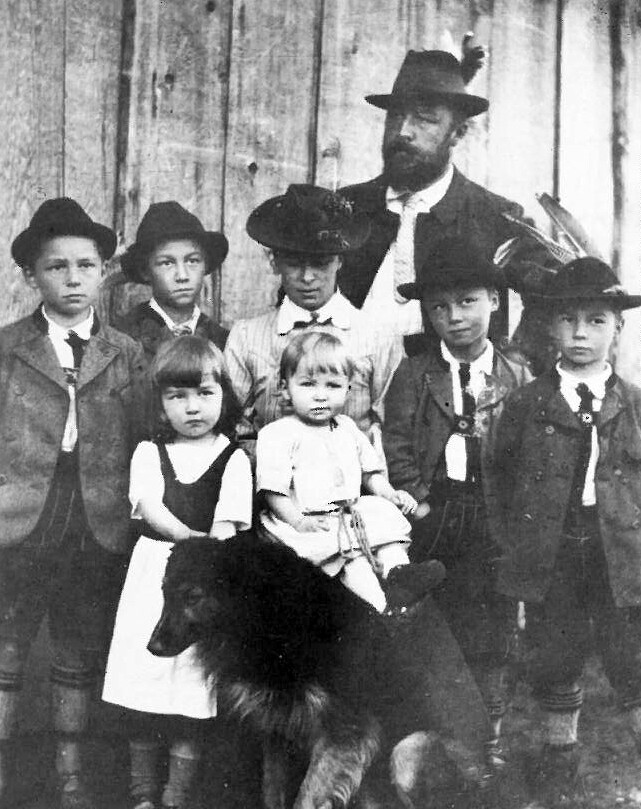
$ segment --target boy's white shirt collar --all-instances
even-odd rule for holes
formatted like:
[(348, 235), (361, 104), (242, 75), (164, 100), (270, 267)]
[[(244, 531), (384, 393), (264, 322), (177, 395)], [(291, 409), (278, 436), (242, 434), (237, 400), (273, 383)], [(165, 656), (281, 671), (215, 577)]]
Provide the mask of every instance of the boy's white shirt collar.
[[(94, 309), (92, 305), (89, 310), (89, 314), (86, 319), (72, 327), (64, 327), (55, 322), (48, 316), (44, 304), (41, 310), (44, 318), (48, 325), (48, 333), (53, 342), (65, 341), (70, 331), (75, 332), (82, 340), (89, 340), (94, 321)], [(66, 344), (70, 351), (72, 349)]]
[(601, 404), (606, 392), (606, 384), (612, 373), (612, 368), (609, 362), (606, 362), (604, 370), (598, 374), (588, 377), (581, 377), (562, 369), (558, 361), (556, 368), (560, 381), (560, 391), (573, 411), (577, 411), (579, 407), (580, 399), (576, 389), (581, 382), (588, 386), (594, 397), (594, 411), (600, 410)]
[(198, 304), (194, 304), (193, 314), (189, 320), (179, 324), (174, 322), (171, 318), (158, 303), (153, 296), (148, 302), (149, 307), (161, 317), (169, 329), (172, 331), (177, 328), (185, 327), (185, 326), (189, 327), (192, 333), (195, 333), (196, 327), (201, 314), (201, 311)]
[[(350, 329), (352, 324), (352, 316), (351, 305), (340, 292), (336, 291), (326, 304), (316, 311), (320, 322), (330, 319), (333, 326), (345, 330)], [(311, 311), (300, 307), (285, 295), (278, 311), (276, 328), (279, 335), (284, 335), (290, 332), (296, 322), (312, 322)]]
[(387, 209), (400, 215), (404, 207), (409, 204), (418, 211), (426, 212), (443, 199), (449, 188), (454, 174), (454, 166), (450, 163), (444, 174), (432, 184), (409, 195), (403, 191), (399, 191), (391, 187), (386, 188), (386, 205)]

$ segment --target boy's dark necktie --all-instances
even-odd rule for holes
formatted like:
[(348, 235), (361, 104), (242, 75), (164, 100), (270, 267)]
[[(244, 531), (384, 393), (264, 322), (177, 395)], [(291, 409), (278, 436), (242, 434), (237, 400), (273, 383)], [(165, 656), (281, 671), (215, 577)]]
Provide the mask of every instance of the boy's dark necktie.
[(80, 368), (81, 363), (88, 340), (82, 339), (75, 331), (70, 330), (65, 340), (70, 346), (73, 353), (74, 367), (76, 370)]
[(474, 482), (480, 478), (480, 439), (474, 435), (474, 429), (476, 406), (476, 401), (469, 389), (471, 376), (470, 369), (470, 363), (460, 363), (458, 372), (462, 395), (463, 414), (458, 419), (458, 432), (465, 435), (467, 461), (466, 465), (467, 469), (466, 478), (467, 482)]
[(592, 433), (595, 420), (595, 414), (593, 408), (594, 395), (588, 386), (584, 383), (579, 383), (575, 389), (580, 399), (579, 408), (577, 413), (581, 426), (582, 436), (575, 478), (575, 490), (579, 506), (581, 506), (584, 486), (592, 450)]

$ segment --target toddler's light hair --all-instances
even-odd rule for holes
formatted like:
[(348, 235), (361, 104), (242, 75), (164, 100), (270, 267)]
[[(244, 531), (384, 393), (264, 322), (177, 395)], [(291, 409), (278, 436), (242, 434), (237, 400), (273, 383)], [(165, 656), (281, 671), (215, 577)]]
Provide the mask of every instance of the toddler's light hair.
[(312, 330), (299, 334), (292, 338), (282, 353), (280, 365), (280, 381), (285, 384), (301, 367), (312, 376), (319, 373), (332, 373), (343, 374), (350, 380), (354, 372), (354, 362), (341, 340), (334, 335), (324, 332)]

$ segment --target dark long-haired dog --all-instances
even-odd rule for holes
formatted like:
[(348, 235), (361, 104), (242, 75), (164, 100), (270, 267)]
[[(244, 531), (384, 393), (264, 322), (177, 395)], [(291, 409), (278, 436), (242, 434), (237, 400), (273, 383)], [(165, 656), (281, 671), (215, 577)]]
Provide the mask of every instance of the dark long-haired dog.
[[(157, 655), (175, 655), (195, 642), (206, 674), (215, 676), (220, 703), (240, 718), (249, 720), (260, 734), (264, 744), (263, 797), (267, 809), (285, 809), (291, 791), (292, 759), (304, 759), (303, 775), (294, 788), (294, 809), (334, 809), (347, 806), (358, 793), (365, 775), (383, 746), (388, 754), (396, 742), (414, 732), (439, 727), (439, 713), (461, 710), (461, 722), (473, 736), (476, 706), (433, 706), (443, 700), (426, 698), (431, 686), (425, 681), (426, 655), (422, 632), (414, 635), (409, 624), (398, 633), (389, 620), (379, 615), (345, 587), (284, 546), (245, 534), (224, 542), (197, 540), (176, 544), (168, 563), (164, 583), (164, 610), (147, 648)], [(413, 763), (408, 773), (403, 750), (424, 750), (432, 746), (433, 734), (415, 734), (391, 756), (396, 768), (395, 782), (405, 806), (411, 806), (419, 767)], [(458, 757), (473, 781), (481, 773), (480, 757), (466, 750)], [(368, 805), (366, 787), (361, 792), (361, 805)], [(457, 660), (457, 679), (460, 687), (460, 666)], [(477, 749), (482, 750), (481, 727)]]

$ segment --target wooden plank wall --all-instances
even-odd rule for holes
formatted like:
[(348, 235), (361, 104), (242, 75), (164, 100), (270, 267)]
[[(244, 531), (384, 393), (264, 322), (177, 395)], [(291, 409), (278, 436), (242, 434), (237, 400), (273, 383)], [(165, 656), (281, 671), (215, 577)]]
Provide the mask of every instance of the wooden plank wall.
[[(470, 177), (520, 202), (543, 225), (547, 224), (533, 194), (544, 190), (559, 194), (562, 202), (581, 219), (607, 257), (614, 254), (626, 285), (639, 289), (641, 111), (637, 102), (641, 85), (639, 0), (264, 0), (260, 3), (247, 0), (48, 0), (8, 0), (0, 6), (0, 68), (7, 77), (4, 108), (12, 112), (0, 120), (4, 149), (0, 158), (6, 190), (0, 208), (5, 225), (0, 238), (2, 280), (7, 291), (0, 305), (0, 322), (8, 322), (34, 305), (8, 256), (8, 246), (42, 198), (63, 193), (75, 196), (96, 216), (117, 226), (122, 245), (131, 241), (140, 217), (151, 201), (174, 198), (199, 215), (208, 228), (224, 228), (231, 245), (229, 257), (207, 291), (206, 306), (226, 324), (264, 310), (273, 302), (276, 283), (264, 251), (246, 237), (243, 226), (252, 207), (292, 182), (315, 181), (331, 188), (369, 178), (379, 172), (384, 113), (364, 102), (365, 93), (388, 91), (408, 47), (457, 49), (467, 29), (490, 48), (488, 62), (470, 89), (491, 99), (490, 113), (476, 119), (457, 151), (456, 162)], [(613, 159), (613, 98), (628, 100), (620, 152)], [(635, 340), (625, 332), (623, 366), (641, 378), (641, 362), (632, 358)], [(115, 302), (119, 308), (148, 293), (144, 288), (125, 289)], [(622, 53), (623, 69), (611, 70), (612, 56)]]

